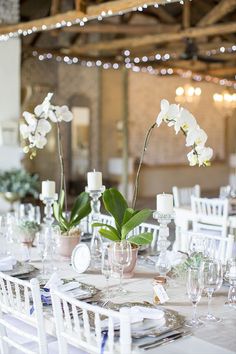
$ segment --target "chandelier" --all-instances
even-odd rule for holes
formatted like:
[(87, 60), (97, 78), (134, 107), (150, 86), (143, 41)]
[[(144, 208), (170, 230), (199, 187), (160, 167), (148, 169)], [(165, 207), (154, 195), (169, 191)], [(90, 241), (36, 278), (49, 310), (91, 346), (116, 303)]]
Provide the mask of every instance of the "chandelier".
[(177, 87), (175, 94), (176, 93), (175, 101), (178, 103), (184, 103), (186, 102), (191, 103), (195, 103), (199, 101), (200, 97), (202, 92), (200, 87), (195, 87), (189, 84), (185, 84), (187, 85)]

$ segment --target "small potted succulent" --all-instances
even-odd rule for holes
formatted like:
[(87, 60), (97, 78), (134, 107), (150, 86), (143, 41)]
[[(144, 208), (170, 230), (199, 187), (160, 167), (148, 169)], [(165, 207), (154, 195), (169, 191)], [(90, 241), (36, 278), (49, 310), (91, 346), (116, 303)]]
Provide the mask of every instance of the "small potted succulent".
[(83, 192), (79, 195), (75, 201), (71, 211), (70, 215), (65, 215), (64, 211), (64, 202), (65, 194), (63, 190), (60, 195), (59, 201), (54, 203), (54, 216), (57, 221), (61, 231), (59, 250), (60, 255), (66, 257), (70, 257), (72, 252), (74, 248), (80, 241), (81, 231), (79, 227), (79, 222), (91, 212), (90, 202), (88, 193)]
[(18, 230), (18, 234), (20, 237), (21, 242), (25, 244), (29, 247), (32, 247), (36, 234), (40, 229), (40, 227), (37, 222), (33, 221), (28, 221), (22, 221), (17, 228)]
[(113, 188), (111, 188), (106, 190), (103, 194), (103, 200), (104, 206), (106, 210), (114, 219), (115, 227), (107, 224), (97, 222), (92, 225), (96, 227), (100, 227), (99, 232), (102, 236), (114, 242), (121, 242), (125, 240), (131, 244), (132, 250), (131, 264), (124, 268), (124, 275), (126, 278), (132, 276), (136, 263), (138, 252), (138, 248), (142, 245), (149, 244), (152, 240), (153, 235), (149, 232), (139, 233), (141, 234), (135, 234), (135, 230), (141, 223), (145, 221), (151, 216), (152, 212), (150, 209), (136, 210), (129, 208), (127, 202), (119, 191)]

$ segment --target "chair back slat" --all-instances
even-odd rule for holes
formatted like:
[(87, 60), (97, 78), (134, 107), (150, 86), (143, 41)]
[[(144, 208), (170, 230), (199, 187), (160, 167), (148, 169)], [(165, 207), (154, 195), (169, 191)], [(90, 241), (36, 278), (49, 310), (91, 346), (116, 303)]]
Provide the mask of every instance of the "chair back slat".
[(229, 204), (228, 200), (217, 199), (201, 198), (191, 197), (191, 204), (193, 215), (193, 227), (194, 231), (200, 231), (204, 229), (208, 230), (212, 230), (217, 232), (221, 234), (224, 238), (227, 234), (228, 220)]
[(198, 185), (196, 185), (192, 187), (188, 187), (180, 188), (176, 186), (175, 185), (172, 189), (174, 201), (174, 206), (180, 208), (178, 207), (185, 206), (190, 206), (191, 204), (191, 196), (200, 197), (200, 186)]
[[(57, 289), (52, 289), (52, 298), (53, 310), (55, 318), (57, 334), (59, 345), (59, 354), (67, 354), (67, 351), (63, 351), (63, 348), (67, 348), (67, 344), (70, 344), (87, 352), (100, 354), (103, 337), (103, 331), (107, 329), (108, 336), (103, 353), (106, 354), (131, 354), (131, 341), (130, 318), (129, 314), (110, 310), (83, 302), (68, 296), (64, 293), (59, 292)], [(66, 301), (69, 309), (73, 309), (70, 312), (72, 328), (72, 332), (67, 328), (64, 309)], [(115, 340), (114, 331), (114, 323), (118, 322), (120, 323), (120, 344)], [(80, 331), (80, 335), (74, 335)], [(80, 316), (82, 320), (80, 322)]]
[[(4, 349), (4, 354), (10, 350), (10, 346), (13, 346), (23, 353), (32, 353), (47, 354), (48, 352), (42, 307), (39, 284), (37, 279), (33, 279), (29, 282), (15, 278), (0, 272), (0, 292), (1, 296), (0, 309), (0, 346)], [(35, 327), (37, 335), (32, 335), (20, 328), (17, 322), (16, 323), (8, 322), (6, 315), (9, 315), (18, 319), (34, 327)], [(8, 337), (7, 334), (7, 329), (21, 336), (27, 340), (35, 343), (35, 349), (30, 350), (18, 343), (14, 338), (14, 336)]]

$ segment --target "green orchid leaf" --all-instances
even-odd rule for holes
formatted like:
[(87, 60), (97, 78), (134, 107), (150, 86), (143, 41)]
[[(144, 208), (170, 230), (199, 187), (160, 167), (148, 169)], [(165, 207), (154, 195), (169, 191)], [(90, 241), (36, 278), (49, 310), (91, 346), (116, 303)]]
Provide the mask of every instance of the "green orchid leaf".
[(142, 223), (147, 220), (147, 218), (151, 216), (152, 212), (150, 209), (144, 209), (140, 211), (139, 211), (130, 218), (122, 227), (122, 232), (121, 230), (122, 238), (123, 239), (125, 239), (126, 235)]
[(99, 232), (101, 235), (102, 236), (112, 241), (120, 241), (120, 239), (117, 235), (117, 234), (114, 233), (110, 230), (104, 229), (100, 229)]
[(60, 207), (58, 203), (56, 201), (53, 205), (53, 211), (55, 219), (59, 222), (60, 216)]
[(90, 213), (91, 209), (90, 205), (89, 194), (85, 192), (82, 192), (77, 198), (73, 206), (71, 213), (70, 221), (73, 222), (76, 220), (79, 221), (84, 217)]
[(117, 236), (118, 240), (119, 239), (121, 238), (118, 232), (113, 226), (103, 223), (96, 222), (91, 225), (94, 227), (106, 227)]
[(114, 217), (118, 231), (122, 228), (121, 227), (125, 212), (128, 207), (128, 205), (121, 193), (117, 190), (113, 188), (111, 188), (106, 190), (103, 194), (103, 200), (105, 208), (110, 214)]
[(125, 210), (124, 217), (122, 223), (122, 225), (126, 224), (126, 222), (128, 222), (132, 216), (136, 213), (132, 208), (128, 208)]
[(148, 232), (144, 232), (146, 233), (141, 233), (141, 234), (129, 237), (128, 240), (129, 242), (137, 245), (143, 245), (151, 243), (153, 238), (153, 234)]

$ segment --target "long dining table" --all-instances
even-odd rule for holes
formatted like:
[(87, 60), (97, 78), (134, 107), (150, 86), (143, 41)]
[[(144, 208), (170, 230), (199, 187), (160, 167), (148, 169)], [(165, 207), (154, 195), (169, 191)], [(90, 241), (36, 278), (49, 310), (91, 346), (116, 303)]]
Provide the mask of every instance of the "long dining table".
[[(222, 322), (211, 324), (206, 324), (201, 328), (194, 330), (192, 335), (162, 346), (147, 351), (147, 353), (156, 354), (192, 354), (231, 354), (236, 352), (236, 338), (235, 334), (236, 324), (236, 310), (226, 305), (228, 288), (225, 284), (213, 297), (212, 310), (214, 314), (222, 318)], [(139, 260), (133, 278), (129, 279), (124, 279), (124, 286), (128, 294), (120, 296), (113, 292), (111, 301), (115, 303), (136, 302), (148, 302), (153, 303), (153, 279), (156, 274), (154, 265)], [(181, 279), (176, 282), (176, 286), (169, 286), (166, 290), (170, 300), (163, 305), (158, 305), (162, 308), (165, 307), (174, 310), (188, 319), (192, 316), (192, 306), (186, 292), (186, 288), (184, 283)], [(74, 271), (69, 261), (57, 262), (58, 268), (58, 275), (63, 279), (76, 279), (77, 281), (92, 285), (99, 289), (104, 289), (106, 283), (105, 278), (99, 270), (89, 270), (82, 274), (79, 274)], [(55, 326), (52, 317), (52, 309), (45, 307), (46, 329), (48, 334), (55, 335)], [(207, 298), (203, 296), (198, 306), (198, 315), (206, 314), (207, 308)], [(114, 290), (119, 280), (111, 277), (109, 281), (110, 289)], [(41, 263), (36, 258), (31, 263), (37, 268), (41, 269)], [(141, 349), (135, 349), (134, 353), (140, 353), (145, 352)], [(143, 342), (154, 338), (144, 338)]]

